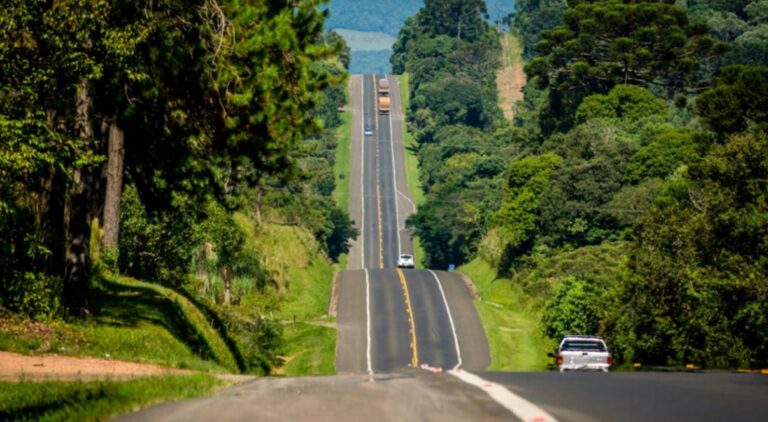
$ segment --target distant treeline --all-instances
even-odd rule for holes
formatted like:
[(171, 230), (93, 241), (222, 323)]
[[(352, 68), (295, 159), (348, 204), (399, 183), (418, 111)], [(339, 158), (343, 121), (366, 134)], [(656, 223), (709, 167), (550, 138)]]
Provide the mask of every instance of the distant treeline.
[(549, 1), (518, 0), (515, 13), (505, 19), (524, 44), (529, 82), (513, 122), (505, 122), (496, 108), (494, 76), (498, 65), (498, 34), (480, 19), (484, 11), (483, 1), (430, 2), (402, 28), (392, 59), (395, 72), (410, 72), (412, 100), (408, 125), (419, 141), (419, 156), (426, 200), (409, 222), (426, 248), (428, 265), (441, 268), (479, 257), (494, 265), (500, 275), (520, 284), (536, 303), (542, 303), (544, 332), (555, 339), (565, 333), (601, 334), (607, 338), (621, 362), (666, 365), (693, 363), (710, 367), (765, 366), (768, 362), (768, 137), (768, 47), (763, 34), (768, 25), (768, 1), (689, 1), (687, 7), (671, 1), (621, 1), (617, 0)]

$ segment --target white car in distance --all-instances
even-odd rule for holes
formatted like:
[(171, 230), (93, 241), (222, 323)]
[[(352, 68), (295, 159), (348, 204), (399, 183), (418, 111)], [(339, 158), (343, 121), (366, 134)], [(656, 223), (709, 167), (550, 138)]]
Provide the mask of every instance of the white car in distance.
[(397, 266), (400, 268), (414, 268), (414, 259), (412, 255), (408, 254), (400, 254), (397, 261)]

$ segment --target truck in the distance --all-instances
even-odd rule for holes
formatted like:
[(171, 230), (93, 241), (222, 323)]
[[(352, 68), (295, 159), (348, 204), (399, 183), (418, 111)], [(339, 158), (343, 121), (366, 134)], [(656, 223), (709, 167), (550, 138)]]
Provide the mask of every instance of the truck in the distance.
[(380, 96), (388, 96), (390, 90), (389, 81), (386, 77), (381, 79), (380, 78), (378, 85), (378, 92)]
[(382, 114), (389, 114), (390, 112), (391, 102), (389, 97), (383, 96), (379, 96), (379, 113)]

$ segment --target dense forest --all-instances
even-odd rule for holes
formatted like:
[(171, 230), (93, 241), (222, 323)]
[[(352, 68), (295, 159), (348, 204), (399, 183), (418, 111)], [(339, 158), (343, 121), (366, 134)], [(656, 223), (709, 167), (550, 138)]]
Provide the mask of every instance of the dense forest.
[[(256, 345), (243, 346), (240, 370), (267, 370), (276, 363), (275, 344), (281, 328), (262, 317), (236, 319), (236, 305), (244, 298), (231, 287), (235, 279), (248, 286), (244, 292), (267, 297), (275, 282), (262, 257), (244, 239), (255, 236), (232, 218), (238, 212), (259, 224), (263, 221), (300, 226), (314, 234), (323, 254), (335, 260), (347, 250), (349, 239), (357, 235), (345, 211), (330, 199), (334, 186), (335, 128), (341, 124), (339, 109), (344, 103), (349, 52), (340, 36), (322, 30), (325, 17), (317, 0), (293, 2), (221, 1), (136, 1), (79, 0), (48, 2), (24, 1), (5, 8), (0, 21), (0, 234), (0, 310), (43, 320), (62, 318), (88, 318), (94, 311), (90, 300), (98, 293), (101, 273), (119, 273), (163, 284), (216, 311), (230, 329)], [(270, 310), (249, 309), (256, 316)]]
[(417, 152), (426, 199), (409, 223), (425, 248), (427, 265), (438, 269), (479, 258), (491, 264), (507, 282), (519, 285), (533, 302), (541, 304), (543, 333), (555, 339), (566, 333), (591, 333), (605, 336), (619, 362), (679, 366), (691, 363), (708, 367), (762, 367), (768, 363), (768, 134), (767, 1), (519, 0), (504, 21), (523, 43), (528, 83), (513, 122), (504, 121), (496, 106), (494, 72), (499, 66), (499, 34), (482, 19), (487, 9), (482, 1), (429, 1), (401, 30), (391, 58), (395, 72), (409, 72), (412, 103), (407, 113), (409, 127), (419, 143)]

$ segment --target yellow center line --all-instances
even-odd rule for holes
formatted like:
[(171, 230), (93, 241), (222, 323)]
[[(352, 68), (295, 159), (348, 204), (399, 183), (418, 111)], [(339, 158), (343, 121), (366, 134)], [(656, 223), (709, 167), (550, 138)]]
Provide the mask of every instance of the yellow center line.
[(408, 286), (407, 285), (406, 279), (401, 269), (397, 268), (396, 271), (402, 287), (404, 291), (406, 310), (409, 319), (411, 339), (412, 357), (412, 367), (417, 367), (419, 362), (418, 355), (418, 351), (414, 318), (411, 303)]
[(381, 197), (381, 183), (379, 149), (379, 142), (376, 145), (376, 174), (377, 180), (376, 184), (377, 202), (378, 235), (379, 257), (379, 268), (384, 269), (383, 262), (383, 229), (382, 220)]

